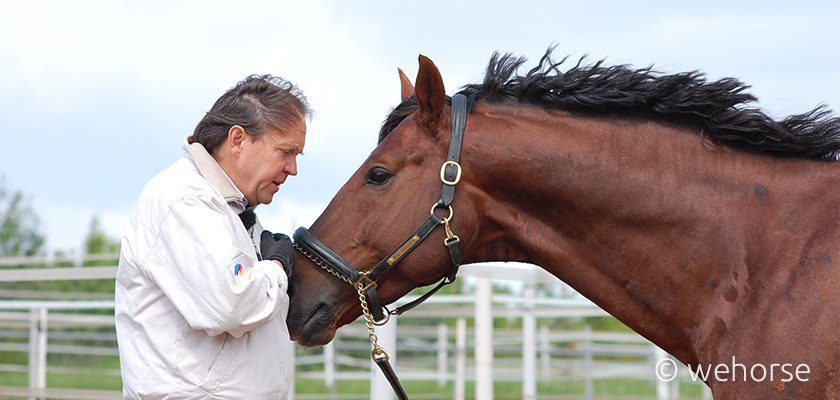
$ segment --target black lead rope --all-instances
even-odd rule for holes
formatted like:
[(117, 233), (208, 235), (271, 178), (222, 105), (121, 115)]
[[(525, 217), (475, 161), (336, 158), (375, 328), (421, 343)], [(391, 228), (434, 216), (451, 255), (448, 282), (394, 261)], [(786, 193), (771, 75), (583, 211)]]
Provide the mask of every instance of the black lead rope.
[(381, 357), (374, 356), (373, 359), (379, 367), (395, 392), (396, 396), (401, 400), (409, 400), (408, 396), (401, 384), (394, 370), (391, 365), (387, 356)]
[[(441, 167), (440, 178), (443, 184), (439, 199), (431, 208), (430, 215), (418, 229), (374, 267), (367, 271), (361, 271), (317, 239), (304, 227), (299, 228), (294, 232), (295, 248), (316, 264), (338, 278), (354, 286), (357, 291), (373, 349), (371, 354), (373, 360), (380, 368), (400, 400), (409, 399), (389, 361), (389, 356), (379, 344), (373, 325), (384, 325), (391, 315), (399, 315), (422, 303), (444, 286), (454, 282), (461, 262), (460, 238), (453, 232), (450, 224), (454, 211), (451, 204), (454, 198), (455, 187), (461, 179), (462, 169), (459, 163), (460, 153), (467, 116), (467, 98), (463, 95), (457, 94), (451, 97), (451, 135), (447, 158)], [(454, 269), (431, 290), (417, 299), (391, 311), (383, 306), (376, 293), (377, 281), (384, 273), (392, 269), (430, 235), (433, 230), (443, 224), (446, 235), (444, 243), (448, 250)], [(439, 207), (449, 211), (449, 215), (442, 218), (434, 213)]]

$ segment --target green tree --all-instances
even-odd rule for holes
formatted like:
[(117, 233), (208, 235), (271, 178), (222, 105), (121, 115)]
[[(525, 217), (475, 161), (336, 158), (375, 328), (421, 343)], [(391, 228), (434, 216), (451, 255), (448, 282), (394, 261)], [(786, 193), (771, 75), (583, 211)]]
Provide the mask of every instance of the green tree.
[(45, 238), (38, 228), (40, 220), (31, 207), (21, 192), (9, 190), (6, 186), (5, 179), (0, 178), (0, 257), (7, 256), (29, 256), (37, 254), (45, 242)]
[[(88, 234), (85, 236), (84, 247), (85, 254), (111, 254), (119, 252), (119, 242), (106, 234), (102, 229), (100, 220), (98, 216), (93, 216), (90, 221)], [(46, 282), (52, 285), (51, 289), (66, 292), (80, 292), (92, 294), (113, 294), (114, 290), (114, 280), (108, 279), (94, 279), (90, 280), (79, 280)], [(82, 266), (111, 266), (116, 265), (117, 257), (112, 259), (92, 260), (84, 262)], [(80, 313), (109, 314), (114, 312), (111, 310), (100, 310), (96, 311), (80, 311)]]
[(87, 254), (115, 253), (119, 252), (120, 243), (116, 240), (108, 237), (102, 229), (100, 220), (98, 216), (92, 216), (89, 227), (89, 231), (85, 239), (84, 247), (86, 255)]

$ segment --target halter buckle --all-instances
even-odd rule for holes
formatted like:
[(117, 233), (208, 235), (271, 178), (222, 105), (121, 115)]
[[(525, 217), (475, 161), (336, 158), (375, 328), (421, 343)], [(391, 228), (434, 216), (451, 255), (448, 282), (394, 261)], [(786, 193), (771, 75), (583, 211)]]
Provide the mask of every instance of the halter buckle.
[[(443, 183), (450, 186), (455, 186), (460, 181), (462, 173), (462, 169), (459, 163), (455, 161), (447, 161), (443, 163), (440, 172), (440, 178)], [(448, 180), (445, 175), (446, 170), (449, 165), (456, 167), (456, 177), (452, 180)]]

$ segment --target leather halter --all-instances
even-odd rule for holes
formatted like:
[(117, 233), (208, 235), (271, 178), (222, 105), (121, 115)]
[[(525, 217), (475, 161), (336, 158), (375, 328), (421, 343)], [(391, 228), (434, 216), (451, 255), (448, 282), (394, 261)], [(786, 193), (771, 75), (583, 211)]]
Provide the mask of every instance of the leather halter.
[[(460, 240), (448, 227), (449, 222), (453, 215), (452, 204), (456, 184), (460, 181), (461, 171), (459, 160), (466, 119), (466, 96), (457, 94), (452, 97), (451, 137), (447, 160), (441, 167), (441, 179), (443, 183), (440, 197), (432, 207), (430, 215), (417, 230), (386, 256), (373, 269), (361, 271), (318, 240), (304, 227), (297, 228), (293, 236), (297, 247), (306, 255), (316, 257), (341, 278), (354, 285), (362, 283), (371, 306), (371, 312), (379, 325), (388, 321), (376, 292), (376, 282), (384, 273), (392, 269), (421, 243), (425, 240), (434, 229), (440, 225), (447, 227), (447, 238), (443, 241), (449, 251), (454, 268), (432, 291), (412, 302), (392, 311), (388, 311), (388, 315), (399, 315), (424, 301), (442, 286), (453, 282), (461, 262)], [(443, 218), (434, 213), (437, 208), (447, 208), (450, 214)]]
[[(295, 247), (311, 260), (338, 278), (356, 287), (360, 297), (360, 302), (367, 321), (373, 315), (372, 324), (383, 325), (391, 315), (398, 315), (417, 306), (444, 286), (454, 282), (461, 262), (460, 239), (451, 229), (450, 221), (454, 213), (452, 202), (454, 198), (455, 187), (460, 180), (462, 172), (459, 160), (467, 114), (467, 98), (460, 93), (451, 97), (451, 134), (447, 159), (441, 167), (440, 178), (443, 183), (439, 199), (432, 206), (429, 217), (422, 223), (418, 229), (387, 255), (375, 266), (368, 270), (360, 270), (314, 237), (306, 228), (300, 227), (294, 233)], [(448, 250), (454, 268), (431, 290), (415, 300), (392, 311), (383, 306), (376, 293), (377, 281), (382, 275), (394, 268), (440, 225), (444, 226), (446, 237), (444, 243)], [(382, 369), (400, 399), (408, 399), (387, 359), (387, 354), (377, 345), (373, 327), (368, 325), (371, 341), (374, 346), (372, 357)], [(447, 209), (450, 215), (441, 218), (434, 212), (439, 208)]]

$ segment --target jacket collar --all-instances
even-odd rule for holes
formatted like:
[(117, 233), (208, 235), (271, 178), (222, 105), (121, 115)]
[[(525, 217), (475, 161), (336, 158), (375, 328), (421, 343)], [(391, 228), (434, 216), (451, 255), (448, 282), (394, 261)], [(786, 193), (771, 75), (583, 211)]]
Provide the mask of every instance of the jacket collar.
[(199, 172), (210, 184), (215, 190), (221, 194), (226, 202), (238, 213), (245, 211), (247, 207), (247, 200), (240, 190), (237, 188), (229, 177), (217, 162), (201, 144), (196, 142), (189, 144), (185, 138), (184, 148), (196, 166)]

